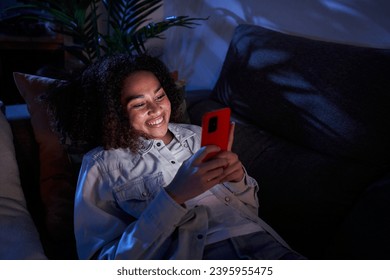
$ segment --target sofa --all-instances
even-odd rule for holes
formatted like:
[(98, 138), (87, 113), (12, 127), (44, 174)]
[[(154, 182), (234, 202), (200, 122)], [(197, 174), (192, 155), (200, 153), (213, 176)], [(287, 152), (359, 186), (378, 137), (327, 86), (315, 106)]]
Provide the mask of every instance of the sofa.
[(229, 106), (233, 112), (232, 120), (236, 122), (235, 139), (233, 147), (248, 171), (259, 183), (259, 215), (267, 222), (296, 250), (310, 259), (390, 259), (390, 142), (390, 80), (388, 75), (390, 68), (390, 49), (378, 49), (317, 40), (279, 32), (252, 25), (244, 24), (236, 27), (214, 89), (187, 93), (192, 99), (187, 109), (193, 123), (200, 124), (203, 112)]
[[(22, 73), (14, 73), (15, 82), (20, 93), (26, 102), (25, 104), (2, 106), (0, 133), (7, 136), (0, 138), (0, 147), (7, 150), (8, 157), (4, 158), (2, 153), (0, 168), (2, 176), (0, 183), (0, 195), (3, 205), (3, 200), (12, 200), (13, 204), (5, 212), (2, 208), (0, 212), (1, 250), (0, 259), (77, 259), (75, 243), (73, 232), (73, 206), (74, 194), (78, 173), (79, 163), (70, 159), (71, 154), (60, 141), (58, 135), (52, 131), (48, 114), (45, 106), (40, 100), (40, 96), (63, 81), (57, 79)], [(12, 222), (6, 223), (5, 217), (12, 215)], [(20, 217), (19, 212), (24, 214), (25, 218)], [(6, 242), (7, 238), (14, 242)]]
[[(259, 182), (259, 215), (279, 233), (292, 248), (311, 259), (390, 259), (390, 134), (390, 83), (387, 78), (390, 65), (390, 50), (322, 41), (284, 33), (253, 25), (243, 24), (236, 27), (217, 81), (213, 89), (186, 91), (186, 109), (192, 123), (200, 124), (204, 112), (224, 107), (231, 107), (233, 120), (236, 124), (234, 148), (249, 174)], [(1, 171), (13, 162), (19, 174), (15, 171), (11, 174), (15, 184), (9, 184), (1, 177), (1, 199), (13, 199), (23, 216), (17, 216), (11, 221), (15, 227), (9, 227), (3, 219), (10, 211), (1, 210), (1, 239), (7, 236), (19, 241), (18, 248), (30, 243), (31, 253), (25, 254), (22, 249), (13, 255), (4, 253), (12, 251), (13, 245), (2, 246), (0, 258), (21, 258), (76, 259), (73, 231), (73, 197), (81, 156), (71, 146), (60, 142), (58, 136), (50, 129), (49, 118), (44, 105), (38, 97), (62, 80), (23, 73), (14, 73), (16, 85), (27, 104), (5, 107), (8, 141), (7, 163), (1, 161)], [(24, 232), (28, 240), (14, 234), (21, 225), (27, 222), (29, 231)], [(14, 188), (18, 198), (15, 200), (10, 188)], [(9, 142), (13, 136), (13, 147)]]

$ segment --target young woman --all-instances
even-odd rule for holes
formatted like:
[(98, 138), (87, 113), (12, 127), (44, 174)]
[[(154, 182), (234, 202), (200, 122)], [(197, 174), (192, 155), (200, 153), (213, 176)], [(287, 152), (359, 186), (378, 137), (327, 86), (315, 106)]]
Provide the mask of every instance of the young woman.
[[(83, 159), (76, 192), (74, 222), (78, 253), (81, 259), (294, 259), (301, 259), (300, 255), (291, 250), (279, 236), (257, 216), (258, 204), (257, 196), (258, 186), (255, 180), (246, 173), (237, 155), (230, 150), (221, 152), (217, 146), (200, 147), (201, 128), (195, 125), (175, 123), (180, 119), (178, 93), (167, 69), (160, 60), (146, 55), (134, 58), (124, 55), (118, 55), (100, 61), (84, 71), (81, 82), (84, 88), (84, 109), (78, 112), (85, 117), (72, 116), (74, 120), (85, 119), (93, 123), (90, 130), (87, 123), (77, 126), (82, 130), (73, 129), (71, 135), (83, 136), (90, 145), (97, 146), (86, 154)], [(202, 161), (210, 152), (219, 152), (216, 156), (207, 161)], [(229, 146), (233, 143), (234, 125), (232, 125)]]

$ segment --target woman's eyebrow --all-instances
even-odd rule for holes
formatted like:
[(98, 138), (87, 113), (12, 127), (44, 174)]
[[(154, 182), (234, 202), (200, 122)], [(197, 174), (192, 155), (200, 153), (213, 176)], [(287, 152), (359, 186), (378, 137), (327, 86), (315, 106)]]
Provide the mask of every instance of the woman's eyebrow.
[(127, 104), (133, 100), (138, 99), (140, 99), (144, 97), (144, 95), (140, 94), (138, 95), (130, 96), (126, 96), (125, 100), (125, 104)]
[(158, 87), (154, 92), (155, 93), (159, 92), (162, 88), (162, 87), (160, 84)]
[[(126, 96), (125, 100), (124, 100), (126, 105), (127, 104), (133, 100), (138, 99), (144, 98), (146, 96), (143, 94), (137, 94), (139, 95)], [(154, 90), (154, 94), (157, 94), (162, 88), (162, 86), (160, 85)]]

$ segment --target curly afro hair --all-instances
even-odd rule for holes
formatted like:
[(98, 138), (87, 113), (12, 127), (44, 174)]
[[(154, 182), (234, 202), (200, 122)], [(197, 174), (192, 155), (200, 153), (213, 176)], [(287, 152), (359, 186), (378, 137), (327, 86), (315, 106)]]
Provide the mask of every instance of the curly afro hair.
[(64, 85), (58, 87), (47, 95), (45, 99), (48, 103), (50, 112), (54, 118), (53, 126), (63, 139), (68, 138), (74, 143), (81, 145), (87, 150), (97, 146), (102, 146), (106, 149), (129, 148), (133, 151), (138, 151), (140, 143), (140, 136), (130, 125), (120, 100), (125, 79), (134, 72), (141, 71), (150, 71), (156, 76), (171, 102), (171, 122), (177, 122), (182, 118), (179, 108), (183, 98), (176, 86), (174, 81), (168, 69), (162, 61), (157, 58), (148, 55), (132, 56), (125, 54), (119, 54), (106, 57), (90, 65), (77, 77)]

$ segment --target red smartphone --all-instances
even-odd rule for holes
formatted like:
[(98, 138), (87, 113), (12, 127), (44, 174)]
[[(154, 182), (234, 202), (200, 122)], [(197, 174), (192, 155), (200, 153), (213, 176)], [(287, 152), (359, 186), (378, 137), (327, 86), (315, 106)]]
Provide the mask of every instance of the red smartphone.
[[(222, 151), (226, 151), (228, 147), (229, 136), (230, 128), (230, 116), (231, 112), (230, 108), (226, 108), (220, 109), (213, 111), (205, 113), (202, 118), (202, 125), (201, 146), (211, 145), (216, 145), (220, 147)], [(215, 155), (215, 153), (211, 153), (206, 156), (205, 161)]]

